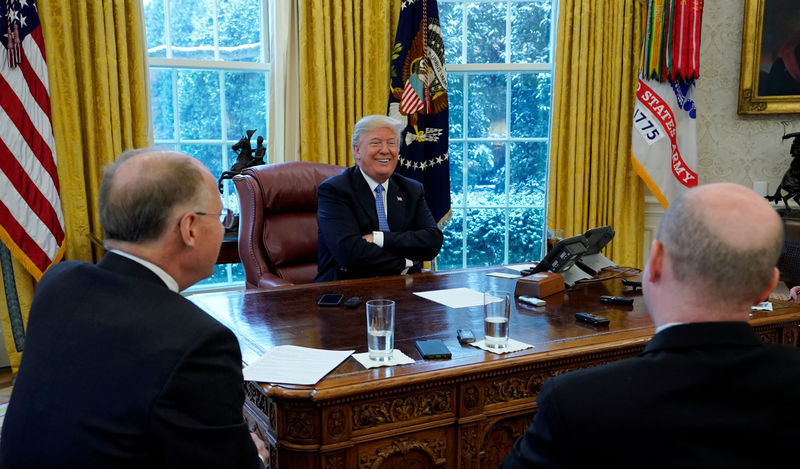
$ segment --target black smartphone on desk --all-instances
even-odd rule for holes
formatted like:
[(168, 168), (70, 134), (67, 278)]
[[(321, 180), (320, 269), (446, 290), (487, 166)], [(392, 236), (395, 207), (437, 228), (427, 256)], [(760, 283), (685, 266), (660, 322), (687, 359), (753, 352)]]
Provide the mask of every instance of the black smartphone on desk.
[(417, 340), (415, 344), (423, 359), (448, 359), (452, 357), (451, 353), (442, 340), (434, 339), (430, 340)]
[(343, 299), (344, 295), (342, 294), (325, 294), (319, 299), (318, 304), (320, 306), (336, 306), (340, 305)]

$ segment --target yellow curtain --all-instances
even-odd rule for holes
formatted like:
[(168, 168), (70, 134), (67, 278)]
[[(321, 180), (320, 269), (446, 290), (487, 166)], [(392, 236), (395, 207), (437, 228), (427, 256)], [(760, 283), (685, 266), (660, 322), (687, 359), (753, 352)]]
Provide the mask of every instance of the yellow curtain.
[(347, 166), (352, 164), (350, 141), (353, 126), (360, 117), (370, 114), (385, 114), (388, 100), (390, 54), (400, 10), (401, 0), (299, 0), (299, 29), (300, 137), (300, 161), (312, 161)]
[[(97, 210), (97, 194), (103, 170), (122, 150), (147, 145), (149, 128), (144, 29), (140, 0), (119, 0), (96, 2), (65, 0), (39, 0), (38, 9), (43, 31), (50, 83), (51, 117), (55, 141), (62, 208), (65, 221), (65, 259), (97, 261), (102, 250), (91, 244), (90, 234), (102, 239)], [(14, 260), (17, 290), (25, 323), (33, 292), (33, 280)], [(12, 339), (5, 298), (0, 311), (5, 345), (12, 367), (18, 366), (20, 356)]]
[(639, 52), (645, 8), (642, 0), (560, 0), (558, 17), (551, 160), (550, 167), (548, 227), (563, 229), (567, 237), (596, 226), (611, 225), (616, 232), (615, 238), (606, 250), (606, 256), (621, 265), (641, 267), (643, 222), (644, 218), (643, 184), (633, 170), (630, 156), (631, 135)]

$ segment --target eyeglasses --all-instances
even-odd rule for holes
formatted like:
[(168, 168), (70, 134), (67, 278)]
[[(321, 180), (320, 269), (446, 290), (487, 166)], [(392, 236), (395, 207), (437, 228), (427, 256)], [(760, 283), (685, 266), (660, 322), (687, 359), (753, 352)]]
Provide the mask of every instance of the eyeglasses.
[(194, 213), (201, 216), (208, 215), (218, 216), (221, 223), (226, 230), (232, 227), (234, 222), (234, 212), (229, 208), (223, 208), (221, 212), (217, 213), (203, 212), (195, 211)]

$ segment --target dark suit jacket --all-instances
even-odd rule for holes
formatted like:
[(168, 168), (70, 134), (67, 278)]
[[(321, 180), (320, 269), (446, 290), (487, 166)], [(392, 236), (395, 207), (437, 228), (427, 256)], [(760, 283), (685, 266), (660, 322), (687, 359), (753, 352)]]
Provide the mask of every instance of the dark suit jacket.
[[(342, 174), (327, 179), (318, 187), (318, 207), (317, 218), (319, 230), (318, 245), (318, 274), (314, 282), (353, 278), (400, 274), (406, 267), (405, 259), (416, 261), (427, 261), (433, 259), (441, 248), (443, 237), (427, 206), (422, 185), (416, 181), (395, 174), (390, 177), (386, 200), (390, 232), (385, 232), (383, 248), (362, 239), (363, 235), (378, 231), (378, 221), (374, 195), (357, 165), (344, 170)], [(419, 271), (419, 265), (415, 269), (408, 272)]]
[(0, 439), (0, 467), (7, 468), (256, 468), (261, 465), (242, 413), (244, 396), (240, 349), (233, 333), (182, 296), (169, 290), (153, 272), (128, 258), (110, 253), (97, 265), (71, 261), (54, 265), (43, 277), (36, 290), (29, 318), (25, 347)]
[(538, 411), (530, 428), (517, 442), (501, 468), (559, 467), (740, 468), (797, 467), (796, 446), (800, 438), (800, 350), (794, 347), (762, 344), (749, 325), (744, 322), (678, 324), (656, 334), (640, 356), (596, 367), (579, 370), (547, 379), (538, 397)]

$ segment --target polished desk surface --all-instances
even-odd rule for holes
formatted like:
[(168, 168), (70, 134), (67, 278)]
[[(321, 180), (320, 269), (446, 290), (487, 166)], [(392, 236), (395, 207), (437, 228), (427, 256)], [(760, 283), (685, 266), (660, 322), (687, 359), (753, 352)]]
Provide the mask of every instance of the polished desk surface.
[[(373, 391), (394, 385), (399, 378), (408, 384), (458, 369), (460, 373), (508, 366), (510, 361), (524, 362), (533, 359), (554, 359), (576, 353), (577, 348), (597, 349), (645, 344), (655, 331), (646, 309), (640, 290), (622, 286), (621, 279), (641, 280), (637, 269), (617, 268), (600, 274), (605, 280), (580, 283), (570, 290), (546, 297), (546, 307), (534, 308), (517, 301), (511, 302), (510, 338), (534, 345), (532, 349), (498, 355), (457, 342), (456, 329), (471, 328), (479, 341), (483, 338), (483, 315), (481, 306), (454, 309), (420, 297), (415, 292), (464, 287), (480, 291), (495, 289), (514, 291), (516, 280), (487, 276), (491, 272), (514, 273), (502, 266), (435, 273), (429, 272), (405, 276), (396, 276), (293, 286), (269, 290), (240, 291), (192, 295), (190, 299), (234, 331), (239, 339), (245, 364), (253, 361), (272, 347), (287, 344), (324, 349), (366, 351), (365, 300), (387, 298), (396, 301), (395, 347), (416, 361), (410, 365), (365, 369), (351, 356), (315, 386), (262, 384), (268, 394), (294, 398), (329, 399), (351, 391), (351, 386), (358, 386), (360, 391)], [(450, 360), (423, 360), (413, 342), (422, 339), (442, 339), (453, 354)], [(773, 312), (755, 312), (750, 324), (773, 322), (785, 315), (787, 320), (800, 318), (799, 305), (777, 301)], [(355, 309), (316, 306), (317, 299), (328, 292), (362, 297), (362, 303)], [(574, 314), (580, 311), (596, 313), (611, 319), (609, 327), (596, 327), (575, 321)], [(633, 306), (610, 305), (599, 302), (599, 295), (631, 296), (635, 298)]]
[[(621, 278), (640, 279), (640, 272), (629, 268), (603, 272), (604, 280), (580, 284), (571, 290), (546, 297), (546, 307), (533, 309), (515, 300), (510, 317), (510, 337), (535, 346), (531, 349), (500, 355), (457, 343), (456, 330), (471, 327), (479, 340), (484, 336), (482, 306), (455, 309), (418, 297), (415, 292), (464, 287), (483, 292), (492, 289), (514, 290), (517, 280), (486, 276), (493, 271), (513, 272), (501, 266), (440, 273), (428, 273), (284, 287), (270, 290), (199, 294), (189, 298), (237, 334), (246, 364), (253, 361), (273, 346), (288, 344), (327, 349), (366, 351), (365, 304), (353, 310), (342, 307), (320, 307), (315, 303), (322, 294), (335, 293), (367, 299), (388, 298), (396, 301), (395, 347), (417, 361), (413, 364), (366, 369), (351, 356), (313, 387), (272, 383), (245, 383), (245, 415), (250, 425), (259, 433), (270, 448), (270, 468), (357, 469), (436, 468), (496, 468), (531, 421), (538, 393), (545, 379), (563, 372), (638, 355), (655, 331), (640, 293), (622, 285)], [(750, 321), (762, 341), (797, 344), (800, 333), (800, 305), (776, 301), (772, 312), (756, 312)], [(442, 339), (454, 356), (448, 360), (422, 360), (413, 342), (420, 339)], [(595, 327), (574, 321), (574, 313), (581, 311), (596, 313), (611, 319), (609, 327)], [(600, 303), (599, 295), (634, 296), (634, 306), (617, 306)]]

